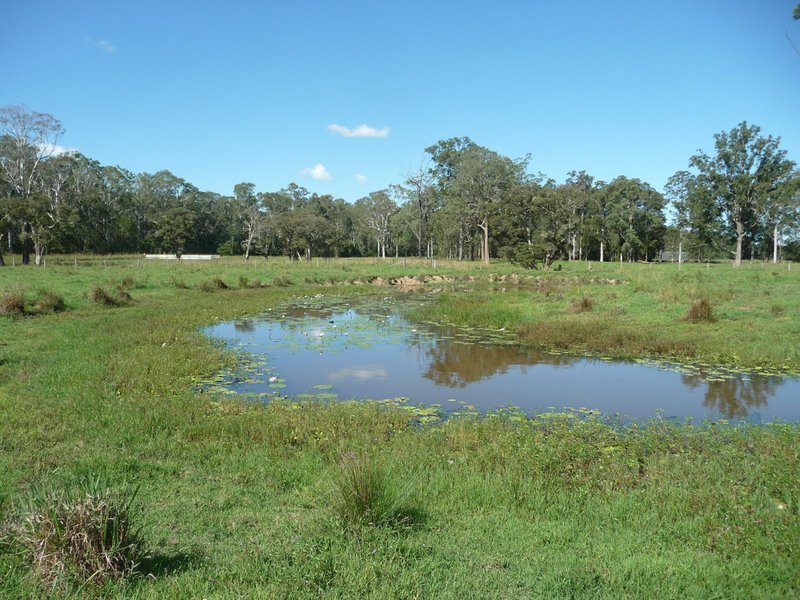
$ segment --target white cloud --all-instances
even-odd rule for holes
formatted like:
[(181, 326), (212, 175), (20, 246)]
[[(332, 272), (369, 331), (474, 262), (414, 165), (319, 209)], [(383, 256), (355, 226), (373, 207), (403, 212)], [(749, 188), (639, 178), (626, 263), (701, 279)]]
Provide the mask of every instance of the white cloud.
[(327, 181), (332, 179), (331, 175), (328, 171), (325, 166), (320, 163), (316, 163), (313, 167), (303, 169), (302, 174), (306, 175), (310, 175), (313, 179), (321, 181)]
[(57, 156), (63, 154), (67, 154), (76, 153), (79, 151), (77, 149), (64, 147), (56, 144), (45, 143), (43, 144), (39, 144), (38, 146), (44, 156)]
[(356, 174), (355, 173), (354, 178), (359, 184), (365, 184), (367, 180), (366, 176), (362, 174)]
[(106, 40), (101, 38), (99, 39), (90, 38), (86, 38), (85, 41), (87, 44), (92, 46), (108, 54), (112, 54), (116, 51), (116, 47), (112, 44)]
[(341, 135), (350, 138), (356, 137), (365, 138), (384, 138), (388, 136), (391, 131), (387, 126), (381, 129), (377, 129), (364, 124), (359, 125), (352, 129), (347, 127), (336, 124), (331, 124), (326, 128), (332, 133)]

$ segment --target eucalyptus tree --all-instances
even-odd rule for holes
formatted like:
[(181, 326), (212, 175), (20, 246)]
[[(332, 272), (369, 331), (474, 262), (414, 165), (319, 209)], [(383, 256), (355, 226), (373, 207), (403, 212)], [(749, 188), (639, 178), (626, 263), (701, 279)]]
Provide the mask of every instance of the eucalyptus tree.
[(617, 244), (620, 260), (626, 255), (629, 262), (642, 258), (648, 260), (661, 246), (666, 226), (664, 212), (665, 198), (648, 184), (637, 179), (630, 179), (620, 175), (604, 188), (603, 192), (607, 199), (609, 211), (608, 222), (609, 229)]
[(373, 235), (376, 242), (378, 257), (386, 258), (386, 248), (390, 231), (390, 219), (398, 211), (398, 205), (390, 196), (387, 190), (381, 190), (372, 193), (356, 201), (356, 207), (361, 215), (362, 225)]
[(715, 156), (709, 156), (702, 151), (690, 158), (689, 164), (695, 171), (692, 189), (695, 194), (707, 194), (717, 206), (719, 212), (730, 226), (735, 243), (734, 265), (741, 266), (744, 240), (758, 224), (769, 201), (777, 196), (780, 190), (793, 176), (795, 164), (786, 158), (786, 151), (780, 148), (780, 138), (766, 137), (761, 136), (759, 127), (743, 122), (729, 132), (722, 132), (715, 135)]
[[(26, 216), (47, 214), (41, 196), (28, 207), (16, 206), (25, 203), (27, 199), (42, 192), (37, 186), (40, 182), (38, 178), (42, 164), (57, 152), (57, 142), (65, 130), (56, 118), (49, 114), (29, 111), (25, 106), (17, 105), (0, 107), (0, 171), (10, 190), (3, 219), (7, 223), (13, 222), (13, 214), (18, 215), (16, 220), (23, 246), (23, 263), (28, 264), (31, 241), (36, 236), (42, 243), (52, 223), (36, 228)], [(0, 236), (1, 247), (3, 234), (11, 238), (10, 229)], [(0, 253), (0, 265), (4, 264)]]
[(761, 219), (766, 234), (773, 239), (772, 258), (773, 263), (777, 263), (780, 257), (779, 253), (783, 234), (789, 231), (797, 232), (800, 227), (800, 171), (794, 173), (792, 177), (781, 184), (771, 193), (766, 196), (761, 215)]
[(569, 227), (570, 245), (567, 258), (571, 261), (583, 258), (584, 250), (584, 239), (587, 233), (586, 223), (592, 203), (592, 197), (596, 190), (594, 177), (583, 171), (572, 171), (568, 173), (564, 191), (566, 203), (571, 213)]
[(480, 254), (483, 262), (488, 264), (490, 259), (490, 231), (492, 219), (500, 213), (503, 201), (516, 184), (521, 181), (529, 157), (516, 161), (476, 144), (468, 138), (451, 138), (426, 149), (436, 164), (433, 171), (440, 178), (440, 187), (444, 193), (446, 202), (458, 204), (458, 213), (463, 215), (459, 232), (459, 258), (462, 258), (464, 233), (474, 228), (480, 232)]

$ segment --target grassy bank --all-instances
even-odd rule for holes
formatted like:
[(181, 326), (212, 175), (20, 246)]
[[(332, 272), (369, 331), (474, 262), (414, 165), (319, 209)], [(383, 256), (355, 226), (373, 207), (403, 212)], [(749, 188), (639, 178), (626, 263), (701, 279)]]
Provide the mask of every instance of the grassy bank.
[[(724, 344), (739, 344), (736, 354), (718, 353), (743, 364), (771, 345), (782, 344), (790, 355), (787, 367), (797, 370), (797, 351), (788, 337), (798, 326), (796, 271), (702, 269), (640, 266), (576, 266), (519, 289), (512, 266), (502, 265), (490, 272), (467, 265), (385, 261), (335, 261), (288, 266), (283, 261), (147, 264), (128, 258), (85, 264), (75, 257), (42, 269), (1, 270), (0, 292), (23, 297), (24, 315), (0, 317), (0, 510), (6, 522), (19, 523), (22, 511), (16, 505), (34, 482), (46, 489), (75, 488), (85, 476), (99, 477), (113, 491), (135, 488), (143, 553), (137, 575), (97, 585), (39, 583), (18, 542), (0, 544), (0, 597), (294, 597), (598, 597), (658, 597), (790, 598), (800, 593), (800, 428), (796, 425), (722, 427), (663, 424), (623, 428), (558, 414), (526, 420), (504, 418), (462, 419), (424, 430), (410, 425), (406, 412), (365, 404), (305, 404), (278, 402), (265, 406), (193, 395), (192, 382), (234, 359), (196, 332), (202, 325), (263, 310), (292, 295), (372, 293), (390, 278), (444, 277), (426, 286), (458, 286), (426, 315), (466, 324), (516, 328), (531, 343), (532, 314), (553, 323), (603, 317), (609, 325), (643, 332), (671, 328), (696, 344), (694, 357), (705, 357), (701, 341), (718, 329)], [(708, 296), (718, 320), (706, 323), (681, 322), (693, 297)], [(46, 291), (64, 298), (63, 312), (36, 306)], [(118, 301), (108, 305), (91, 301), (97, 285)], [(625, 280), (623, 284), (577, 281), (587, 277)], [(589, 309), (576, 310), (585, 295), (591, 298)], [(777, 365), (777, 358), (751, 364)]]

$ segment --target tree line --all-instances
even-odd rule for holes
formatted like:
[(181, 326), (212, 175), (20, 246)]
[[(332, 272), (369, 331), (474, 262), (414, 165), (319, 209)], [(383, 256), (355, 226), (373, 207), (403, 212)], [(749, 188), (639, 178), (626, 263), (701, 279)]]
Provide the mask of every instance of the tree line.
[(530, 171), (530, 156), (511, 159), (464, 137), (441, 140), (426, 149), (423, 163), (386, 189), (375, 191), (351, 203), (340, 198), (312, 193), (293, 182), (278, 191), (257, 191), (252, 183), (238, 183), (229, 196), (202, 190), (170, 172), (134, 173), (118, 166), (106, 166), (78, 152), (58, 152), (57, 142), (65, 130), (55, 117), (19, 106), (0, 107), (0, 266), (5, 251), (22, 253), (24, 263), (42, 263), (47, 252), (132, 252), (209, 253), (282, 256), (304, 261), (316, 256), (417, 256), (489, 261), (492, 256), (509, 259), (533, 268), (549, 269), (556, 260), (657, 261), (665, 249), (699, 260), (731, 258), (739, 265), (744, 258), (797, 259), (800, 254), (800, 175), (777, 138), (762, 136), (759, 128), (743, 122), (731, 131), (715, 135), (715, 154), (696, 153), (669, 181), (663, 194), (639, 179), (620, 176), (606, 183), (583, 171), (571, 171), (563, 183)]

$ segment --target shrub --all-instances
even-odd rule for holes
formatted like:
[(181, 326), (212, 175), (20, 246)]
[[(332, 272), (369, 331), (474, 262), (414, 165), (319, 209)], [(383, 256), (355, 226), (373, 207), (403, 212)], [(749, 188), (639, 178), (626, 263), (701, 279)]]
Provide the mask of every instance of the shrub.
[(64, 298), (50, 291), (44, 290), (39, 291), (39, 298), (35, 304), (36, 311), (37, 310), (44, 313), (51, 313), (64, 311), (66, 307)]
[(401, 492), (392, 480), (384, 463), (378, 458), (364, 454), (358, 455), (349, 452), (340, 462), (334, 484), (333, 506), (337, 515), (344, 526), (350, 528), (362, 526), (395, 526), (412, 523), (411, 511), (403, 507), (407, 494)]
[(273, 278), (272, 284), (277, 287), (285, 287), (290, 286), (292, 282), (289, 278), (285, 276), (280, 275)]
[(85, 478), (78, 483), (77, 490), (66, 488), (49, 492), (39, 485), (33, 485), (28, 496), (23, 501), (16, 514), (5, 527), (6, 535), (12, 545), (20, 548), (39, 580), (51, 585), (68, 579), (81, 584), (92, 583), (99, 584), (123, 578), (133, 573), (143, 553), (141, 535), (136, 527), (135, 489), (116, 493), (103, 486), (98, 478)]
[(684, 319), (692, 323), (711, 322), (716, 321), (711, 304), (708, 299), (702, 298), (692, 302)]
[(12, 292), (0, 297), (0, 315), (15, 316), (22, 316), (25, 314), (24, 295), (20, 292)]

